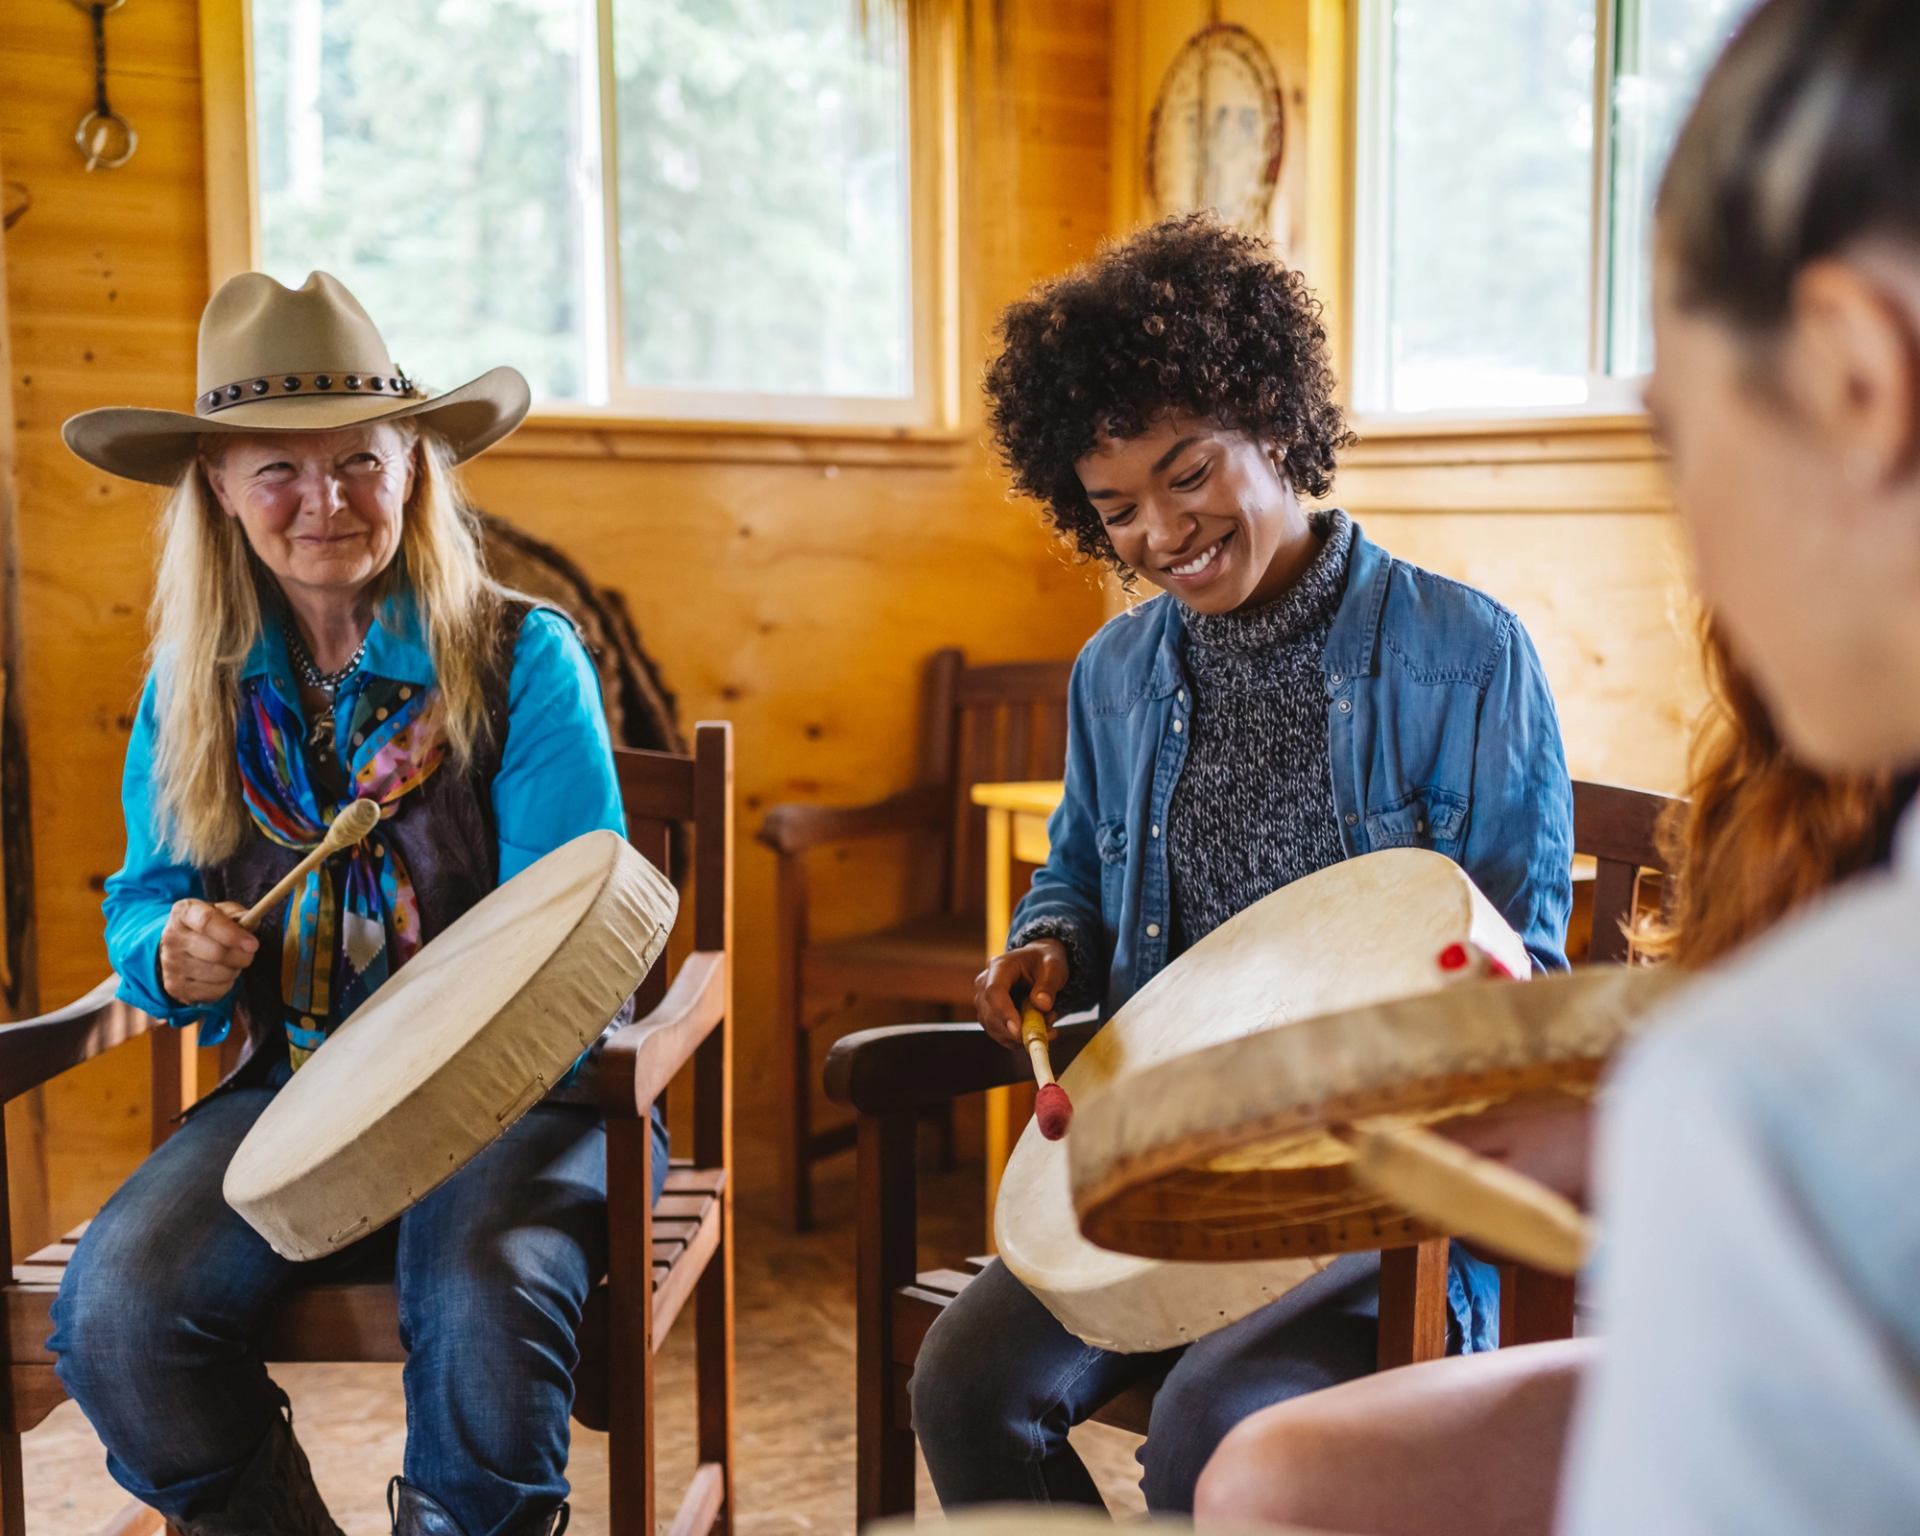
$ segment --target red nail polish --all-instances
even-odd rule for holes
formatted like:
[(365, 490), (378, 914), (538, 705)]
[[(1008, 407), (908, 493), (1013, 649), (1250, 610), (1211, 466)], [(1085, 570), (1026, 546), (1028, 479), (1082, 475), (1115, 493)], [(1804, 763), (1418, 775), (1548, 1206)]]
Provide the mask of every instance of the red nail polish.
[(1442, 969), (1452, 971), (1464, 968), (1469, 963), (1469, 956), (1465, 945), (1456, 942), (1450, 945), (1441, 952), (1438, 958), (1438, 963)]

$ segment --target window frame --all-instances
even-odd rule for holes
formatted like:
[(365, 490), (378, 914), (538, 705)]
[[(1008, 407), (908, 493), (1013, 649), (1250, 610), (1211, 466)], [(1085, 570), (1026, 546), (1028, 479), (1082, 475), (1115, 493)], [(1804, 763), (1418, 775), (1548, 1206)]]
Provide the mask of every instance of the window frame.
[(1579, 433), (1589, 424), (1605, 435), (1626, 422), (1645, 423), (1641, 394), (1646, 375), (1614, 374), (1606, 369), (1613, 338), (1612, 293), (1618, 281), (1614, 252), (1614, 169), (1613, 96), (1618, 64), (1619, 0), (1594, 0), (1595, 56), (1592, 85), (1593, 147), (1589, 185), (1590, 237), (1586, 278), (1588, 287), (1587, 398), (1583, 403), (1483, 408), (1457, 418), (1444, 411), (1398, 410), (1366, 403), (1386, 398), (1389, 302), (1385, 228), (1390, 134), (1393, 0), (1352, 0), (1348, 69), (1350, 79), (1347, 166), (1352, 188), (1347, 244), (1351, 257), (1351, 287), (1346, 299), (1350, 396), (1370, 433), (1419, 436), (1460, 427), (1470, 431), (1486, 423), (1508, 423), (1516, 429)]
[[(617, 144), (611, 46), (614, 0), (584, 0), (595, 7), (602, 200), (599, 219), (605, 252), (601, 304), (607, 403), (536, 401), (521, 435), (551, 436), (568, 455), (586, 450), (639, 459), (691, 457), (808, 462), (857, 458), (868, 461), (943, 462), (964, 443), (960, 391), (959, 38), (950, 7), (935, 0), (899, 0), (905, 41), (908, 151), (909, 284), (913, 393), (903, 399), (634, 388), (623, 381), (617, 224)], [(201, 0), (199, 12), (210, 290), (238, 272), (257, 269), (262, 249), (250, 0)], [(646, 445), (611, 446), (607, 434), (658, 438)]]

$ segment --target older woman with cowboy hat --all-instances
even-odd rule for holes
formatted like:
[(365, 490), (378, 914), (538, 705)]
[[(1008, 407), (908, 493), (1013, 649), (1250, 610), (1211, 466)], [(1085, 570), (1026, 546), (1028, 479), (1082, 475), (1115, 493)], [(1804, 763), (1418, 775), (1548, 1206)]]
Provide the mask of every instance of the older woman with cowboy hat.
[[(126, 863), (106, 884), (107, 941), (124, 1000), (171, 1023), (200, 1022), (204, 1044), (244, 1029), (240, 1066), (119, 1189), (79, 1243), (54, 1310), (58, 1373), (107, 1446), (109, 1469), (122, 1485), (187, 1533), (337, 1536), (257, 1343), (278, 1296), (300, 1273), (222, 1202), (221, 1181), (233, 1151), (280, 1087), (391, 971), (499, 883), (575, 835), (624, 825), (596, 675), (571, 623), (489, 580), (453, 468), (509, 433), (529, 408), (527, 383), (508, 367), (436, 396), (407, 377), (352, 294), (323, 272), (294, 291), (252, 272), (224, 284), (203, 315), (193, 411), (97, 409), (67, 422), (65, 440), (81, 458), (114, 474), (167, 487), (148, 672), (123, 776)], [(604, 1259), (605, 1140), (600, 1119), (561, 1091), (378, 1238), (394, 1247), (408, 1430), (404, 1475), (389, 1489), (398, 1532), (500, 1536), (562, 1529), (576, 1327)], [(255, 936), (235, 918), (319, 841), (334, 809), (355, 795), (378, 800), (383, 818), (337, 879), (314, 879)]]

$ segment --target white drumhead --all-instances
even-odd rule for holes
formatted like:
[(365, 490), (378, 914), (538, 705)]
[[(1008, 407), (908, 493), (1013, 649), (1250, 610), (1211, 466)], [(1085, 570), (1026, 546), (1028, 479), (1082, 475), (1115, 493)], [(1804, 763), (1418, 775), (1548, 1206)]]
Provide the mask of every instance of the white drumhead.
[(618, 834), (599, 830), (568, 842), (483, 898), (403, 966), (313, 1054), (274, 1099), (235, 1153), (224, 1182), (225, 1199), (284, 1257), (303, 1260), (325, 1256), (385, 1224), (459, 1170), (545, 1095), (594, 1039), (651, 968), (670, 932), (679, 901), (674, 887)]
[(1100, 1348), (1143, 1353), (1186, 1343), (1238, 1320), (1318, 1272), (1324, 1258), (1205, 1264), (1157, 1261), (1100, 1249), (1081, 1236), (1072, 1198), (1068, 1151), (1086, 1110), (1118, 1080), (1171, 1058), (1300, 1019), (1428, 991), (1476, 971), (1443, 972), (1437, 957), (1452, 944), (1474, 947), (1521, 977), (1531, 969), (1523, 943), (1455, 862), (1432, 851), (1398, 848), (1347, 860), (1283, 887), (1221, 925), (1151, 980), (1103, 1027), (1060, 1078), (1076, 1112), (1065, 1141), (1047, 1142), (1030, 1123), (1010, 1159), (995, 1211), (995, 1239), (1002, 1261), (1076, 1335)]

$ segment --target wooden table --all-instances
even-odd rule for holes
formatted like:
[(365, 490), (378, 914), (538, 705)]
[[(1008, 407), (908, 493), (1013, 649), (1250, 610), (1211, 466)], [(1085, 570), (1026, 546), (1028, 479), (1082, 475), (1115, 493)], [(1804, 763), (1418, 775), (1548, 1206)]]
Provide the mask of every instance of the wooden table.
[[(1020, 893), (1015, 890), (1016, 867), (1043, 864), (1049, 851), (1047, 820), (1062, 798), (1063, 784), (1058, 781), (980, 783), (972, 789), (972, 803), (986, 808), (986, 953), (990, 958), (1003, 950), (1010, 925), (1012, 908)], [(1000, 1180), (1011, 1151), (1015, 1132), (1015, 1089), (990, 1089), (986, 1097), (985, 1131), (987, 1250), (992, 1251), (993, 1212)], [(1030, 1091), (1022, 1090), (1020, 1098), (1030, 1098)]]

